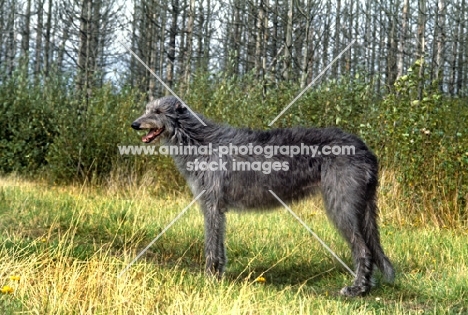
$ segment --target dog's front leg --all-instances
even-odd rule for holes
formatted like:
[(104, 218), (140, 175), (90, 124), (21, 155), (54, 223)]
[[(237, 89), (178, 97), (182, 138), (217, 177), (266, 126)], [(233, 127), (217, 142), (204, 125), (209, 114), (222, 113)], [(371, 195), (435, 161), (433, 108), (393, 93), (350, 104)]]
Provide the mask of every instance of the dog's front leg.
[(220, 278), (224, 271), (225, 266), (227, 262), (224, 242), (226, 217), (224, 212), (218, 205), (208, 204), (210, 203), (204, 205), (203, 209), (204, 213), (205, 235), (205, 246), (206, 268), (206, 274)]

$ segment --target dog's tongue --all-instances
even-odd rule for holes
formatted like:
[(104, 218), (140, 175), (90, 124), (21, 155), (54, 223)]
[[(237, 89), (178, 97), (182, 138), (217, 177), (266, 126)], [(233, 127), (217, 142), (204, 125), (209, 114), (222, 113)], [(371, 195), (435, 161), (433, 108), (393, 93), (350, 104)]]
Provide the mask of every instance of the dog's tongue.
[(152, 141), (157, 135), (157, 129), (151, 129), (148, 133), (148, 134), (142, 137), (142, 141), (145, 143), (148, 143)]
[(162, 129), (150, 129), (150, 130), (147, 135), (146, 135), (142, 137), (142, 140), (144, 143), (148, 143), (154, 140), (162, 131)]

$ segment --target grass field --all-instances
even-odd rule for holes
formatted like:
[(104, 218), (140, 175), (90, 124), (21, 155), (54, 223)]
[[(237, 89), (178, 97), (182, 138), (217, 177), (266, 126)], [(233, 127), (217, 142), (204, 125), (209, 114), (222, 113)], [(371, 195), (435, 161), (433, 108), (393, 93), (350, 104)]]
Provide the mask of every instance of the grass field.
[[(346, 299), (337, 294), (340, 288), (351, 283), (351, 276), (283, 209), (267, 214), (228, 214), (227, 244), (229, 260), (226, 276), (222, 282), (215, 282), (203, 277), (203, 221), (197, 206), (193, 206), (139, 261), (120, 277), (119, 273), (191, 200), (191, 195), (184, 193), (155, 197), (151, 187), (143, 186), (130, 189), (75, 187), (54, 187), (10, 177), (0, 178), (0, 287), (0, 314), (285, 314), (468, 314), (468, 230), (462, 225), (450, 229), (437, 227), (405, 216), (405, 205), (399, 203), (397, 188), (384, 175), (380, 196), (381, 218), (381, 235), (384, 248), (397, 269), (396, 283), (390, 285), (381, 283), (365, 298)], [(318, 198), (291, 205), (292, 209), (350, 265), (350, 254), (346, 245), (327, 221)]]

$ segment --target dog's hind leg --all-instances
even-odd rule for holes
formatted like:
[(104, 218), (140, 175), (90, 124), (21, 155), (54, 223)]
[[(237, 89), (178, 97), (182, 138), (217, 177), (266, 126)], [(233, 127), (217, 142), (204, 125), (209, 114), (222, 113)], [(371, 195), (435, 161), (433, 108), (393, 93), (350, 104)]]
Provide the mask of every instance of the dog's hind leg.
[(211, 204), (208, 202), (202, 205), (203, 209), (205, 229), (205, 245), (206, 273), (220, 278), (222, 275), (227, 262), (225, 246), (224, 241), (225, 233), (226, 217), (224, 209), (222, 209), (216, 204)]
[(387, 282), (392, 283), (395, 277), (395, 270), (390, 261), (383, 251), (380, 241), (380, 237), (377, 224), (377, 207), (375, 197), (375, 187), (369, 187), (368, 194), (367, 202), (367, 206), (363, 228), (364, 229), (363, 233), (367, 244), (369, 248), (372, 252), (375, 263), (382, 272)]
[(356, 296), (363, 295), (370, 291), (372, 284), (372, 280), (373, 266), (374, 262), (372, 253), (365, 240), (362, 226), (364, 219), (364, 213), (366, 206), (362, 192), (357, 187), (352, 188), (352, 181), (338, 183), (337, 181), (327, 182), (322, 181), (322, 192), (328, 216), (349, 244), (351, 249), (356, 269), (356, 277), (352, 286), (345, 287), (341, 290), (341, 294), (348, 296)]

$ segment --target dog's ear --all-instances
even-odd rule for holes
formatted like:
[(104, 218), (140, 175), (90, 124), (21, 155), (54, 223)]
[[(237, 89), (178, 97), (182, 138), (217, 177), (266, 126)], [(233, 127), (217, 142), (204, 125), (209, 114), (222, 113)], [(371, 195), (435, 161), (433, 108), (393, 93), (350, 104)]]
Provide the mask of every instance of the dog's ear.
[(185, 105), (178, 101), (175, 106), (175, 109), (177, 113), (184, 113), (188, 110), (187, 109)]

